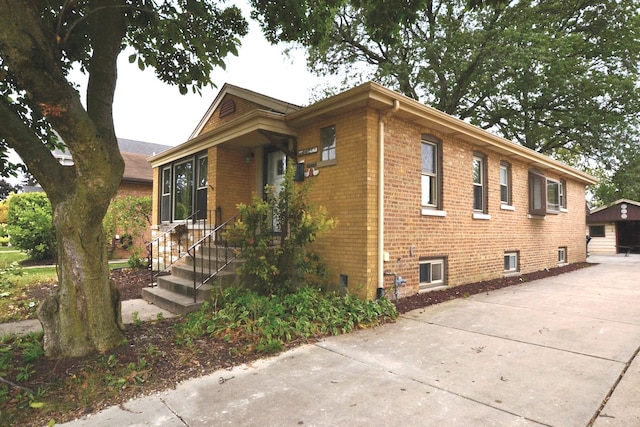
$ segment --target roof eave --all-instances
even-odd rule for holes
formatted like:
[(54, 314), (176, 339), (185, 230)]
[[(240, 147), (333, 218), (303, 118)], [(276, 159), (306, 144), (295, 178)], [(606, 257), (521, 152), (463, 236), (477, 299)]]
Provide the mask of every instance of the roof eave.
[(456, 136), (480, 147), (488, 147), (503, 154), (524, 159), (531, 166), (545, 170), (549, 169), (557, 172), (564, 177), (569, 177), (587, 185), (592, 185), (598, 182), (597, 178), (546, 156), (535, 151), (493, 134), (484, 130), (375, 83), (369, 82), (337, 95), (326, 99), (287, 115), (287, 122), (293, 126), (302, 126), (321, 117), (335, 115), (341, 110), (360, 106), (373, 108), (379, 111), (391, 110), (396, 100), (400, 103), (399, 110), (394, 114), (406, 120), (420, 123), (451, 136)]

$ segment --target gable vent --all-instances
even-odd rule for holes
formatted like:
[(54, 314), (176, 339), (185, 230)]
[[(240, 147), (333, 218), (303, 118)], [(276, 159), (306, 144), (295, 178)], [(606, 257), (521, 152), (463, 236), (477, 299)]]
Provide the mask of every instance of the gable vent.
[(223, 117), (231, 114), (235, 112), (236, 111), (236, 107), (234, 102), (232, 99), (229, 99), (225, 100), (221, 103), (219, 113), (219, 117)]

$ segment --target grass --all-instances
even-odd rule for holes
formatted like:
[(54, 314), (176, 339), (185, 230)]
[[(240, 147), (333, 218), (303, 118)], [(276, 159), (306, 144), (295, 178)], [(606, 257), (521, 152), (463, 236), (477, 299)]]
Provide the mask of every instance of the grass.
[[(17, 260), (7, 264), (2, 264), (3, 256), (15, 253), (4, 250), (0, 250), (0, 323), (11, 322), (36, 318), (36, 311), (39, 301), (34, 298), (28, 298), (30, 289), (57, 282), (57, 277), (56, 266), (46, 266), (22, 267)], [(110, 269), (128, 267), (128, 262), (119, 262), (117, 263), (110, 263)], [(26, 255), (22, 253), (24, 257), (26, 260)]]
[(16, 262), (20, 263), (20, 262), (24, 261), (28, 258), (27, 254), (21, 251), (11, 247), (0, 247), (0, 268), (4, 268), (8, 267), (11, 263)]

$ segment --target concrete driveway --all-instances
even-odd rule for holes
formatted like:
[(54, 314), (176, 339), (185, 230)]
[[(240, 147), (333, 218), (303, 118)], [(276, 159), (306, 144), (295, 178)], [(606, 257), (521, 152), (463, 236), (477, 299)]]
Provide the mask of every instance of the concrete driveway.
[(316, 344), (301, 347), (272, 358), (186, 382), (172, 390), (135, 400), (68, 424), (72, 426), (195, 426), (218, 425), (269, 426), (372, 426), (636, 426), (640, 424), (640, 363), (636, 357), (640, 344), (640, 255), (631, 256), (590, 257), (588, 261), (600, 264), (579, 271), (417, 310), (404, 315), (394, 324), (328, 339)]

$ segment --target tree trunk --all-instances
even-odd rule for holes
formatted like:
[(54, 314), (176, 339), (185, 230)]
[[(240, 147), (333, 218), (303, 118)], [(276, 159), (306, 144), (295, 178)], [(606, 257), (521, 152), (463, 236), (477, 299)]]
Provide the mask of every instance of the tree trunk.
[(66, 201), (53, 206), (53, 219), (56, 230), (58, 250), (58, 288), (42, 302), (38, 310), (38, 316), (43, 326), (45, 334), (44, 346), (46, 354), (51, 357), (79, 357), (95, 351), (106, 351), (119, 345), (124, 341), (123, 326), (121, 318), (119, 292), (109, 277), (107, 250), (102, 224), (102, 216), (76, 193)]

